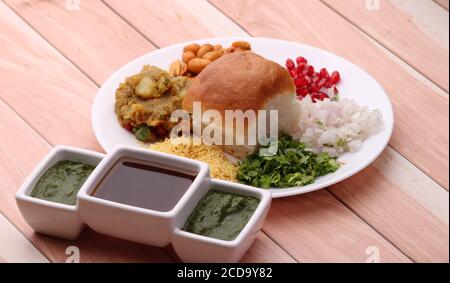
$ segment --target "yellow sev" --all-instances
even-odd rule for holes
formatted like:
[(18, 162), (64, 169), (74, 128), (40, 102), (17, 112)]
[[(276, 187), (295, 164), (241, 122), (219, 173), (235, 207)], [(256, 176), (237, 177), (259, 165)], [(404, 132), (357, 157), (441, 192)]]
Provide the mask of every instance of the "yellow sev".
[(201, 144), (202, 145), (193, 145), (192, 140), (185, 138), (178, 138), (181, 139), (185, 139), (182, 144), (179, 139), (178, 142), (174, 144), (173, 140), (167, 139), (165, 141), (152, 144), (148, 146), (149, 149), (198, 160), (209, 164), (211, 172), (211, 176), (214, 178), (230, 181), (237, 182), (236, 176), (238, 170), (237, 166), (227, 159), (222, 150), (217, 146)]

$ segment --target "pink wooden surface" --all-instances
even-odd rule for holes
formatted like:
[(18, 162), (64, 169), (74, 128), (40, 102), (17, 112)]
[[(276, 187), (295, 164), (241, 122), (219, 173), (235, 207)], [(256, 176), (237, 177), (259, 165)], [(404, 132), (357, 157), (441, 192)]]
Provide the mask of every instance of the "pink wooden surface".
[[(0, 3), (0, 88), (0, 117), (3, 122), (0, 126), (0, 179), (0, 210), (46, 257), (55, 262), (65, 262), (65, 247), (73, 244), (80, 248), (83, 262), (153, 261), (178, 261), (170, 247), (159, 249), (106, 237), (89, 230), (77, 241), (69, 242), (34, 234), (19, 214), (14, 201), (14, 193), (25, 177), (53, 145), (64, 144), (101, 151), (90, 126), (90, 106), (100, 85), (113, 71), (134, 58), (158, 48), (183, 41), (218, 36), (264, 36), (298, 41), (332, 51), (362, 66), (378, 80), (388, 92), (395, 107), (396, 127), (390, 145), (377, 161), (361, 173), (328, 189), (304, 195), (275, 200), (266, 224), (243, 261), (250, 262), (365, 262), (369, 247), (377, 247), (382, 262), (449, 262), (448, 211), (448, 46), (433, 40), (427, 41), (432, 31), (408, 32), (417, 28), (408, 22), (415, 15), (390, 2), (384, 4), (378, 14), (371, 14), (367, 21), (360, 21), (353, 13), (366, 14), (362, 1), (306, 0), (299, 6), (297, 1), (254, 1), (192, 0), (146, 1), (130, 0), (80, 1), (79, 10), (66, 8), (65, 1), (5, 0)], [(386, 30), (392, 31), (396, 36), (382, 36)], [(385, 19), (389, 16), (392, 22), (402, 23), (395, 26)], [(399, 11), (397, 18), (392, 18), (393, 11)], [(439, 6), (444, 14), (449, 12)]]

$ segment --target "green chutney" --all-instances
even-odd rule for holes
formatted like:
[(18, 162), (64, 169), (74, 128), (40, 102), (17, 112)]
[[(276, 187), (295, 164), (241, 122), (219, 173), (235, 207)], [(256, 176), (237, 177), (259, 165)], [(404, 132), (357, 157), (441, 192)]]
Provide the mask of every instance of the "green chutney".
[(75, 205), (77, 193), (94, 169), (94, 166), (79, 162), (64, 160), (58, 162), (47, 170), (39, 180), (31, 193), (32, 197), (68, 205)]
[(255, 197), (242, 195), (214, 190), (209, 190), (202, 198), (188, 219), (183, 229), (188, 232), (223, 240), (232, 240), (236, 238), (247, 223), (259, 204), (260, 200)]

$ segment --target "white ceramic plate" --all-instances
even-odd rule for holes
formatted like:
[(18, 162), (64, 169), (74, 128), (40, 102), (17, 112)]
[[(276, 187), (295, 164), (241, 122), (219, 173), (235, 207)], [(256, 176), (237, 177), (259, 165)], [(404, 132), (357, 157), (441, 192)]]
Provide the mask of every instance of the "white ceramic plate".
[[(377, 134), (367, 139), (358, 152), (344, 154), (338, 159), (345, 163), (340, 169), (333, 173), (320, 177), (312, 184), (306, 186), (281, 189), (270, 189), (273, 197), (282, 197), (306, 193), (332, 185), (345, 179), (355, 174), (366, 167), (379, 156), (387, 144), (392, 134), (394, 119), (392, 106), (387, 95), (383, 89), (373, 78), (360, 68), (340, 57), (320, 49), (293, 42), (264, 38), (247, 38), (217, 38), (192, 41), (198, 43), (206, 43), (221, 44), (229, 47), (233, 41), (244, 40), (250, 42), (254, 52), (278, 63), (284, 66), (287, 58), (295, 58), (301, 55), (307, 58), (310, 64), (317, 67), (325, 67), (331, 70), (338, 70), (341, 74), (342, 80), (339, 86), (341, 97), (354, 99), (359, 104), (366, 105), (371, 109), (379, 109), (383, 115), (385, 129)], [(115, 90), (122, 81), (128, 76), (138, 73), (145, 64), (154, 65), (167, 70), (170, 63), (180, 58), (184, 46), (191, 42), (186, 42), (149, 53), (132, 61), (115, 72), (101, 87), (94, 101), (92, 109), (92, 122), (94, 131), (98, 141), (105, 151), (109, 152), (117, 145), (121, 144), (135, 146), (140, 146), (132, 134), (121, 127), (114, 112)]]

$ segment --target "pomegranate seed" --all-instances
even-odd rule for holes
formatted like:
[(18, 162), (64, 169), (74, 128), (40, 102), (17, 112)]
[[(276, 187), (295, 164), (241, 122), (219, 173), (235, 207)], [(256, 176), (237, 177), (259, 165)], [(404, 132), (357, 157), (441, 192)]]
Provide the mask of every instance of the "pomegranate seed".
[(327, 98), (328, 98), (330, 97), (326, 94), (322, 92), (319, 92), (318, 97), (318, 99), (322, 101)]
[(309, 86), (312, 82), (312, 78), (309, 76), (304, 76), (304, 78), (307, 82), (307, 83)]
[(316, 83), (321, 79), (319, 75), (317, 73), (313, 75), (312, 80), (313, 83)]
[(293, 70), (295, 66), (295, 64), (293, 60), (291, 59), (287, 59), (286, 62), (286, 66), (289, 71)]
[(321, 88), (315, 84), (313, 83), (310, 88), (311, 92), (319, 92)]
[(340, 79), (340, 73), (336, 71), (334, 71), (331, 75), (330, 81), (332, 85), (334, 85), (338, 83), (339, 83)]
[(338, 95), (339, 93), (338, 89), (335, 87), (333, 89), (335, 95)]
[(307, 95), (308, 93), (308, 89), (305, 87), (301, 88), (299, 88), (297, 89), (297, 93), (303, 97)]
[(298, 78), (296, 77), (298, 76), (296, 71), (294, 70), (290, 70), (289, 72), (291, 77), (294, 79)]
[(124, 127), (126, 129), (129, 131), (132, 131), (132, 127), (133, 128), (131, 124), (131, 122), (130, 124), (129, 122), (125, 124)]
[(307, 69), (308, 72), (307, 73), (309, 76), (313, 76), (315, 72), (314, 67), (310, 65), (308, 65), (306, 69)]
[(319, 96), (319, 94), (317, 93), (311, 93), (310, 95), (313, 102), (317, 102), (315, 101), (318, 100)]
[(306, 77), (298, 77), (295, 81), (295, 83), (296, 87), (300, 87), (299, 88), (308, 86), (310, 83), (307, 79)]
[(306, 64), (305, 63), (302, 63), (298, 64), (298, 65), (296, 69), (296, 72), (299, 74), (301, 74), (305, 68), (306, 66)]
[(327, 78), (330, 78), (330, 75), (327, 69), (326, 68), (322, 68), (320, 71), (320, 73), (321, 77), (329, 79)]
[(307, 64), (307, 62), (306, 58), (300, 56), (296, 58), (296, 61), (299, 66), (302, 62), (303, 63)]
[(295, 60), (289, 59), (286, 60), (286, 66), (289, 71), (290, 75), (294, 80), (296, 87), (297, 98), (301, 100), (305, 96), (309, 95), (314, 103), (319, 100), (323, 100), (339, 93), (339, 92), (335, 85), (339, 83), (341, 79), (339, 71), (335, 71), (330, 74), (327, 68), (321, 68), (317, 73), (313, 66), (308, 64), (307, 59), (299, 55)]
[(318, 85), (319, 89), (326, 85), (327, 79), (324, 77), (323, 77), (317, 82), (317, 87)]

